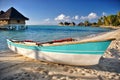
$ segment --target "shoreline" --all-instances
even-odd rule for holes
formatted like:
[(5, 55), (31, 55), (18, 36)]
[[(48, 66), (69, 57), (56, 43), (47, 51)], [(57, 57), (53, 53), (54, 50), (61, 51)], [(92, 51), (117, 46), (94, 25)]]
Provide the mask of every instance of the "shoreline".
[[(8, 51), (0, 52), (0, 80), (8, 80), (12, 79), (21, 80), (33, 80), (37, 79), (44, 80), (78, 80), (82, 79), (85, 80), (111, 80), (111, 79), (115, 80), (119, 80), (120, 78), (120, 60), (120, 41), (116, 40), (117, 41), (113, 41), (109, 47), (104, 55), (102, 56), (98, 65), (88, 66), (73, 66), (61, 64), (52, 63), (48, 62), (40, 61), (28, 58), (18, 54), (16, 54), (9, 50)], [(117, 47), (113, 44), (117, 44), (118, 48), (115, 48)], [(117, 51), (118, 49), (119, 51)]]
[(105, 28), (114, 29), (117, 30), (115, 29), (120, 29), (120, 26), (105, 26), (103, 25), (98, 27)]
[(9, 50), (5, 51), (0, 51), (0, 80), (14, 80), (12, 79), (21, 80), (37, 80), (35, 79), (44, 80), (82, 80), (80, 79), (85, 80), (119, 80), (120, 78), (120, 34), (118, 35), (117, 36), (117, 40), (115, 40), (111, 43), (109, 47), (105, 53), (101, 58), (98, 65), (86, 66), (73, 66), (61, 64), (52, 63), (48, 62), (40, 61), (28, 58), (18, 54), (14, 53), (13, 52)]

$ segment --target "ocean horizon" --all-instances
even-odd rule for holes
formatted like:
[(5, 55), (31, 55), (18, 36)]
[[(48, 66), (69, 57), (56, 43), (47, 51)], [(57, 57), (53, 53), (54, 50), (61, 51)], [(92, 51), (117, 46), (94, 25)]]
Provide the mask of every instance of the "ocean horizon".
[(27, 25), (28, 29), (24, 30), (10, 30), (6, 31), (2, 30), (0, 32), (1, 39), (0, 40), (0, 49), (1, 51), (8, 50), (9, 50), (7, 46), (7, 42), (6, 39), (10, 39), (25, 40), (30, 40), (42, 42), (45, 42), (58, 39), (69, 38), (74, 38), (81, 39), (85, 37), (85, 36), (89, 36), (91, 37), (95, 35), (103, 32), (107, 32), (111, 30), (111, 29), (96, 27), (87, 26), (89, 27), (72, 26), (66, 26), (50, 25)]

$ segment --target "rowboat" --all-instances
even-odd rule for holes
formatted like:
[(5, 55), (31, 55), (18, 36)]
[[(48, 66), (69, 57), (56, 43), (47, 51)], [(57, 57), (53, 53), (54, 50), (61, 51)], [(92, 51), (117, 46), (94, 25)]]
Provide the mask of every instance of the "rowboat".
[[(10, 49), (16, 53), (22, 54), (23, 55), (27, 57), (39, 60), (51, 62), (56, 63), (72, 65), (77, 65), (75, 66), (82, 65), (86, 66), (89, 65), (94, 65), (98, 64), (101, 57), (104, 53), (110, 44), (112, 40), (116, 39), (115, 38), (110, 36), (110, 34), (106, 34), (108, 33), (90, 38), (86, 38), (81, 40), (77, 40), (72, 38), (63, 39), (59, 40), (55, 40), (47, 42), (41, 42), (43, 43), (27, 40), (23, 40), (23, 41), (7, 39), (7, 41), (9, 49)], [(110, 37), (108, 38), (109, 35)], [(111, 34), (113, 34), (112, 32)]]

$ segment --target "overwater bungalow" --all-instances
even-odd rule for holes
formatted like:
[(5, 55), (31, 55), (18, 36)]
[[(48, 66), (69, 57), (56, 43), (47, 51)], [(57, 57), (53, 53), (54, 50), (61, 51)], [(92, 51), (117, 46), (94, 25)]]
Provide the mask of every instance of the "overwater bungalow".
[(0, 29), (14, 30), (21, 30), (26, 29), (25, 22), (27, 20), (28, 20), (30, 19), (26, 17), (16, 10), (16, 9), (12, 7), (10, 8), (5, 12), (4, 11), (0, 11)]

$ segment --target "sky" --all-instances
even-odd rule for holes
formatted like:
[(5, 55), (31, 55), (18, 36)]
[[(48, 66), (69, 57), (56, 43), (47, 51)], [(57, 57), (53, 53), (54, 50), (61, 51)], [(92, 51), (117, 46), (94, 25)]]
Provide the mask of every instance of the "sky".
[(89, 22), (96, 22), (98, 18), (102, 17), (100, 16), (105, 16), (113, 14), (116, 14), (119, 10), (120, 12), (120, 0), (0, 0), (0, 10), (7, 11), (10, 7), (14, 7), (16, 9), (25, 16), (29, 18), (28, 22), (27, 20), (26, 23), (28, 25), (55, 25), (59, 23), (60, 22), (65, 22), (65, 21), (69, 22), (73, 22), (77, 23), (87, 21), (85, 20), (89, 20)]

